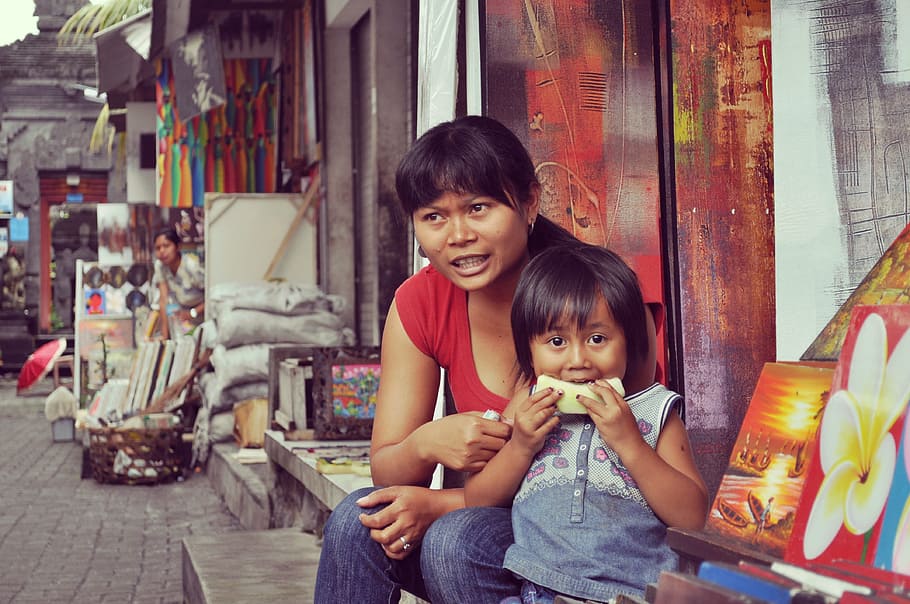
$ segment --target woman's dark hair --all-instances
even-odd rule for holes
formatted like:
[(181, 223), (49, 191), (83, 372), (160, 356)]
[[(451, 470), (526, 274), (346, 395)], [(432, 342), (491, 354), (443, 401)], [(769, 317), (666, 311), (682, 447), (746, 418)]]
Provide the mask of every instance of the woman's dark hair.
[[(492, 118), (472, 115), (439, 124), (425, 132), (402, 158), (396, 173), (396, 188), (402, 212), (409, 219), (418, 208), (428, 205), (447, 192), (478, 194), (488, 196), (521, 212), (538, 183), (533, 163), (525, 147), (512, 131)], [(542, 216), (538, 216), (528, 244), (532, 256), (540, 250), (554, 243), (576, 241), (571, 234)]]
[(602, 247), (577, 242), (569, 245), (553, 246), (539, 253), (525, 268), (518, 283), (511, 310), (511, 323), (520, 376), (530, 380), (535, 377), (529, 345), (533, 338), (549, 330), (565, 317), (573, 318), (579, 327), (586, 323), (600, 298), (605, 301), (615, 321), (621, 328), (626, 339), (627, 354), (630, 359), (645, 359), (649, 345), (644, 302), (636, 274), (616, 253)]
[(156, 231), (152, 240), (153, 244), (157, 239), (158, 237), (163, 236), (175, 244), (179, 246), (180, 242), (180, 238), (177, 234), (175, 229), (171, 227), (166, 227)]

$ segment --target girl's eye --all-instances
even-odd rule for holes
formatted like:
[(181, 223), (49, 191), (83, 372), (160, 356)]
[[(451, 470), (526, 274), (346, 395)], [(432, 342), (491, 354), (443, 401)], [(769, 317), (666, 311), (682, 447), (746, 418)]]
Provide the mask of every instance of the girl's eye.
[(420, 220), (426, 222), (435, 222), (441, 219), (441, 215), (435, 212), (429, 212), (420, 216)]
[(480, 213), (486, 210), (488, 206), (484, 203), (475, 203), (470, 206), (470, 210), (473, 214)]
[(564, 345), (565, 341), (562, 337), (558, 336), (551, 337), (548, 341), (552, 346), (556, 347), (560, 347)]
[(607, 339), (605, 335), (599, 334), (593, 334), (589, 339), (591, 343), (596, 344), (600, 344), (605, 343)]

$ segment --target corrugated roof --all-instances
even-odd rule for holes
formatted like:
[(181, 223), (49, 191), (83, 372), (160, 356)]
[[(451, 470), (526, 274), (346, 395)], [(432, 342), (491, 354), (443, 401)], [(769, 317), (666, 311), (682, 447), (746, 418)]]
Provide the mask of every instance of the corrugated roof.
[(18, 78), (41, 78), (73, 80), (94, 86), (96, 78), (95, 71), (95, 44), (90, 40), (58, 45), (56, 33), (42, 32), (38, 34), (33, 34), (20, 41), (8, 46), (0, 47), (0, 79), (6, 80)]

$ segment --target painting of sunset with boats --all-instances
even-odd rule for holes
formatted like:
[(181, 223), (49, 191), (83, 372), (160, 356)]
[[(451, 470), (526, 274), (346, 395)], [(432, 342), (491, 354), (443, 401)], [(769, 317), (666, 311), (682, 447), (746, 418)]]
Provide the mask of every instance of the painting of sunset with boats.
[(830, 391), (836, 362), (773, 362), (764, 364), (706, 523), (705, 531), (751, 546), (770, 555), (782, 556), (787, 545), (821, 416)]

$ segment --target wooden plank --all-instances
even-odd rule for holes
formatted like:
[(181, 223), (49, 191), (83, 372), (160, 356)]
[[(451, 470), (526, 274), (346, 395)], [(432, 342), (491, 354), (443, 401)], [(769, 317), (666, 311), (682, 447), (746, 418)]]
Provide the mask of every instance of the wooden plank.
[(700, 563), (705, 560), (735, 564), (742, 560), (754, 563), (767, 565), (779, 559), (743, 544), (706, 532), (670, 527), (667, 531), (667, 543), (680, 557), (679, 568), (681, 572), (693, 574), (697, 573)]

